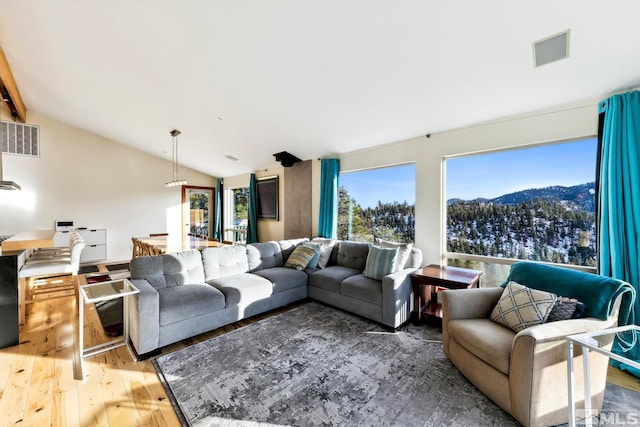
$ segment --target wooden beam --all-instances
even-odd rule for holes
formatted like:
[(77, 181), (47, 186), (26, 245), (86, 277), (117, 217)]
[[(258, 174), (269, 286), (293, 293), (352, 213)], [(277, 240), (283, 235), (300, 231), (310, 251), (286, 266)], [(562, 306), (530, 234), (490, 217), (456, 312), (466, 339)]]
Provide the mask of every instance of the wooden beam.
[(10, 68), (8, 61), (1, 47), (0, 48), (0, 94), (5, 99), (8, 94), (9, 101), (3, 100), (3, 101), (14, 117), (22, 122), (26, 122), (26, 115), (27, 111)]

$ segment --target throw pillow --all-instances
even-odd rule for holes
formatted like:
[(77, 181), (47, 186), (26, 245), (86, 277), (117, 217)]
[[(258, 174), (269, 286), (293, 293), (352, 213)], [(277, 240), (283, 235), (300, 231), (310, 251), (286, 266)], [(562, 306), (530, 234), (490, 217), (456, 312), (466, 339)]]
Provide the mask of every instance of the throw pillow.
[(304, 270), (307, 266), (315, 254), (315, 250), (311, 248), (300, 245), (296, 247), (287, 260), (284, 267), (294, 268), (298, 270)]
[(305, 242), (301, 245), (307, 247), (314, 249), (315, 252), (313, 257), (309, 262), (309, 263), (306, 268), (315, 269), (317, 268), (319, 259), (322, 252), (323, 245), (322, 243), (314, 242)]
[[(563, 320), (567, 320), (573, 318), (575, 312), (577, 308), (578, 304), (584, 305), (575, 299), (564, 297), (559, 296), (554, 304), (550, 313), (547, 319), (547, 322), (551, 322)], [(580, 311), (584, 311), (583, 309)]]
[(394, 267), (393, 272), (401, 271), (406, 268), (406, 264), (410, 256), (413, 245), (412, 243), (397, 243), (388, 241), (375, 237), (374, 238), (374, 243), (381, 247), (388, 248), (398, 248), (398, 253)]
[(325, 268), (330, 260), (333, 249), (337, 241), (336, 240), (317, 237), (311, 240), (314, 242), (318, 242), (323, 244), (322, 252), (318, 261), (317, 268)]
[(375, 246), (372, 246), (369, 251), (363, 273), (364, 276), (376, 280), (382, 280), (382, 278), (392, 272), (397, 256), (398, 248), (383, 248)]
[(543, 323), (545, 322), (557, 298), (555, 294), (526, 287), (511, 280), (506, 286), (497, 304), (491, 314), (490, 319), (511, 329), (516, 332), (520, 332), (528, 327)]

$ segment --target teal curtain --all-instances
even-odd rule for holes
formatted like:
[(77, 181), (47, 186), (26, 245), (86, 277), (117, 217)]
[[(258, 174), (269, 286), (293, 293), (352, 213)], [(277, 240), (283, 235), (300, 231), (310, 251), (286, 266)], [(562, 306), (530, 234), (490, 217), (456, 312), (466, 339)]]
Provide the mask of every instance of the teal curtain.
[(222, 222), (222, 200), (223, 182), (222, 178), (218, 178), (216, 183), (215, 204), (215, 213), (213, 235), (214, 240), (223, 241)]
[(256, 179), (255, 174), (251, 174), (250, 178), (248, 200), (248, 219), (247, 232), (246, 243), (258, 243), (257, 228), (257, 200)]
[(339, 159), (321, 159), (320, 193), (319, 223), (318, 230), (319, 236), (329, 238), (337, 238), (338, 203), (338, 198), (339, 192), (338, 183), (340, 167)]
[[(640, 116), (640, 92), (634, 91), (610, 97), (599, 104), (600, 109), (598, 193), (598, 250), (599, 262), (598, 266), (600, 274), (630, 282), (637, 296), (640, 283)], [(640, 302), (635, 298), (630, 307), (621, 307), (620, 324), (636, 324), (640, 318)], [(618, 354), (636, 361), (640, 361), (640, 345), (629, 346), (623, 341), (618, 339), (614, 343), (613, 351)], [(640, 378), (640, 370), (612, 360), (612, 365), (631, 372)]]

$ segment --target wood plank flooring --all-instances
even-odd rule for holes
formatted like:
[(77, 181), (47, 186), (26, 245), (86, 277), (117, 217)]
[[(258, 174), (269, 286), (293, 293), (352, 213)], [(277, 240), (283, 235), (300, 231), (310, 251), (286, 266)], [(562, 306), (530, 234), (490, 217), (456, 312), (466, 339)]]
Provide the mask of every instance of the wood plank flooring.
[[(0, 426), (106, 426), (115, 427), (138, 426), (180, 426), (179, 421), (160, 382), (150, 361), (133, 362), (126, 348), (121, 347), (85, 360), (85, 379), (73, 380), (77, 361), (74, 335), (77, 331), (77, 309), (74, 296), (32, 303), (25, 325), (20, 329), (20, 345), (0, 350)], [(87, 305), (85, 312), (85, 345), (89, 346), (112, 339), (104, 334), (96, 312), (92, 305)], [(272, 312), (249, 320), (241, 321), (164, 348), (163, 354), (171, 352), (224, 333), (274, 314)], [(640, 391), (640, 384), (635, 377), (616, 369), (610, 369), (609, 381)], [(79, 275), (80, 284), (86, 284), (85, 275)], [(107, 272), (106, 266), (100, 265), (100, 272)], [(284, 308), (274, 313), (285, 311), (290, 308)]]

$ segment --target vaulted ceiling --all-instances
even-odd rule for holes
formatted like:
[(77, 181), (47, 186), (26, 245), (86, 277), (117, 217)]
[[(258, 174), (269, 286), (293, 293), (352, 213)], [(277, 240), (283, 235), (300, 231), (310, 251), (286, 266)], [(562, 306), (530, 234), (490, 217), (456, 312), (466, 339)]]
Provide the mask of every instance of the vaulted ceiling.
[[(595, 98), (604, 98), (613, 92), (640, 86), (640, 3), (636, 0), (580, 0), (523, 2), (507, 0), (317, 0), (106, 0), (21, 1), (0, 0), (0, 41), (28, 109), (160, 157), (171, 158), (171, 129), (179, 128), (180, 163), (214, 176), (230, 176), (277, 165), (272, 154), (286, 150), (303, 159), (317, 158)], [(570, 58), (533, 68), (532, 42), (570, 28)]]

